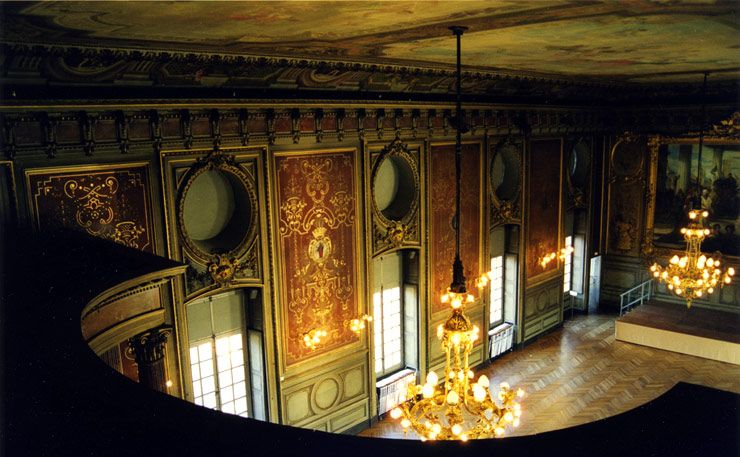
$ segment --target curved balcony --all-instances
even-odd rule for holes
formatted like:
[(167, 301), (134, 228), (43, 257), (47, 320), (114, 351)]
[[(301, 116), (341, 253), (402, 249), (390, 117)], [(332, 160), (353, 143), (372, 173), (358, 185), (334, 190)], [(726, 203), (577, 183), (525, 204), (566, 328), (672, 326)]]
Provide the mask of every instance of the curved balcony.
[(147, 388), (128, 379), (108, 367), (97, 357), (83, 337), (80, 324), (82, 311), (95, 298), (127, 282), (136, 282), (177, 270), (178, 263), (93, 238), (60, 234), (44, 239), (24, 234), (10, 234), (3, 253), (0, 273), (4, 279), (3, 301), (2, 420), (3, 456), (213, 455), (330, 455), (334, 456), (451, 455), (542, 456), (548, 453), (574, 455), (666, 455), (738, 455), (740, 444), (738, 425), (740, 395), (682, 383), (655, 400), (626, 413), (580, 426), (531, 436), (466, 442), (426, 442), (367, 438), (312, 431), (223, 414)]

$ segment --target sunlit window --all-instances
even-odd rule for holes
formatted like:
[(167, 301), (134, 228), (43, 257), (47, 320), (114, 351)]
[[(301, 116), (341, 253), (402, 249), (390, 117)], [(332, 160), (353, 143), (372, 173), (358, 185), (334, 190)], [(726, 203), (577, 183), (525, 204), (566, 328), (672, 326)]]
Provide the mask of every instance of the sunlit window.
[(496, 325), (503, 320), (503, 303), (504, 279), (503, 256), (499, 256), (491, 258), (491, 267), (492, 275), (490, 287), (490, 300), (491, 306), (490, 311), (489, 324), (492, 326)]
[(375, 368), (376, 374), (382, 374), (389, 373), (402, 367), (403, 358), (402, 347), (402, 320), (400, 287), (392, 287), (387, 289), (382, 289), (373, 295), (374, 312), (373, 317), (374, 321), (375, 355)]
[[(565, 293), (570, 292), (572, 285), (571, 275), (572, 269), (573, 253), (571, 252), (566, 255), (564, 261), (564, 286), (563, 288)], [(566, 249), (572, 247), (572, 236), (567, 236), (565, 240)]]
[(230, 335), (215, 337), (215, 354), (213, 340), (205, 342), (190, 348), (191, 369), (193, 384), (194, 402), (199, 405), (248, 418), (247, 386), (245, 376), (243, 341), (241, 333), (236, 333)]

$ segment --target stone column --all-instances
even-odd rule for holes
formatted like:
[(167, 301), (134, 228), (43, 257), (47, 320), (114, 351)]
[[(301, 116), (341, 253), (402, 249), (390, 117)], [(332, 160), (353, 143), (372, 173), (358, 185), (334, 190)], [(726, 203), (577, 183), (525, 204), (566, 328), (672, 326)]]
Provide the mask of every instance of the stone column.
[(134, 359), (138, 366), (140, 383), (150, 388), (168, 394), (166, 358), (166, 347), (167, 339), (171, 333), (171, 329), (164, 327), (160, 327), (148, 331), (131, 338), (128, 343), (129, 345), (128, 350), (134, 357)]

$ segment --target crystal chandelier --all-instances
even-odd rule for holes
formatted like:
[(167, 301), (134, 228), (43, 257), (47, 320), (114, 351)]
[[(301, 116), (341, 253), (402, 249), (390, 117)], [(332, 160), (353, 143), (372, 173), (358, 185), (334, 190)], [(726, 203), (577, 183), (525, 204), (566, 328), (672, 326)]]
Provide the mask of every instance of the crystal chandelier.
[[(442, 302), (451, 304), (452, 313), (446, 322), (437, 329), (443, 351), (446, 355), (446, 366), (442, 385), (438, 387), (439, 377), (433, 370), (429, 372), (424, 385), (409, 385), (406, 394), (408, 400), (391, 411), (392, 419), (400, 419), (405, 436), (410, 428), (424, 440), (461, 440), (502, 437), (507, 425), (517, 426), (522, 410), (515, 398), (524, 394), (521, 388), (515, 393), (507, 383), (501, 383), (500, 390), (494, 395), (490, 394), (495, 388), (484, 373), (471, 385), (473, 373), (469, 368), (469, 355), (479, 335), (479, 328), (471, 324), (464, 312), (466, 304), (474, 301), (474, 297), (467, 293), (460, 252), (460, 200), (461, 136), (463, 125), (460, 94), (461, 81), (460, 58), (460, 37), (468, 27), (450, 27), (457, 40), (457, 101), (456, 122), (457, 128), (455, 161), (456, 169), (456, 255), (453, 264), (453, 281), (442, 298)], [(487, 281), (485, 276), (477, 280), (478, 286), (484, 286)], [(500, 407), (493, 399), (497, 398), (502, 402)], [(472, 427), (465, 424), (474, 421)]]
[(731, 267), (723, 274), (720, 268), (720, 260), (711, 257), (707, 258), (701, 251), (701, 244), (706, 235), (710, 233), (709, 229), (703, 228), (702, 219), (708, 216), (708, 211), (691, 210), (689, 214), (689, 226), (681, 229), (687, 244), (685, 255), (681, 257), (674, 255), (665, 269), (655, 262), (651, 268), (654, 277), (667, 283), (667, 287), (677, 295), (686, 297), (687, 307), (690, 308), (692, 300), (700, 298), (705, 294), (711, 294), (717, 284), (730, 283), (735, 270)]

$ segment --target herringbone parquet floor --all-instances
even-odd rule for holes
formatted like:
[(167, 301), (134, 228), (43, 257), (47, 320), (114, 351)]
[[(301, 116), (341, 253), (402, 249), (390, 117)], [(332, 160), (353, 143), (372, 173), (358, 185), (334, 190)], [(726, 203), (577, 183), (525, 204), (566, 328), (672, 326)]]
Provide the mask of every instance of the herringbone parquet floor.
[[(506, 381), (514, 387), (522, 387), (527, 393), (522, 402), (524, 412), (520, 427), (507, 430), (507, 436), (529, 435), (573, 426), (605, 418), (637, 407), (663, 394), (678, 382), (682, 381), (734, 392), (740, 394), (740, 366), (690, 356), (617, 341), (614, 337), (615, 314), (578, 315), (564, 323), (563, 327), (518, 351), (508, 353), (475, 374), (487, 373), (493, 385)], [(358, 435), (388, 438), (404, 438), (402, 427), (387, 416), (373, 427), (362, 432)], [(417, 439), (410, 431), (408, 439)]]

